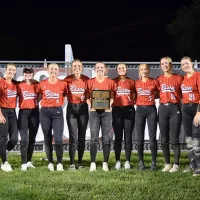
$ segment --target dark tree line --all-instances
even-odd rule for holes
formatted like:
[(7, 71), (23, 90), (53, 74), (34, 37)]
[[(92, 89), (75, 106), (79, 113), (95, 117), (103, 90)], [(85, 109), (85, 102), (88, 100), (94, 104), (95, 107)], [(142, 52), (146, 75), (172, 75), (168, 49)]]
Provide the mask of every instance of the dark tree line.
[(177, 11), (176, 19), (170, 24), (167, 27), (168, 32), (172, 39), (174, 43), (174, 49), (181, 57), (186, 55), (191, 57), (199, 61), (200, 59), (200, 0), (193, 0), (193, 2), (191, 6), (181, 8), (181, 9)]

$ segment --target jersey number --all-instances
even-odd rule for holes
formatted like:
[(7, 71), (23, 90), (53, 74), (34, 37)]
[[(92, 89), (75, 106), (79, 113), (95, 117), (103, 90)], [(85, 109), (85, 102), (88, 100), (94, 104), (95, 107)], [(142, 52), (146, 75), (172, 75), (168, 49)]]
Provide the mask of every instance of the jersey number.
[(152, 101), (152, 96), (149, 96), (149, 101)]
[(174, 94), (171, 94), (171, 99), (173, 99), (174, 101), (175, 98)]
[(195, 100), (195, 95), (193, 94), (189, 94), (189, 100)]

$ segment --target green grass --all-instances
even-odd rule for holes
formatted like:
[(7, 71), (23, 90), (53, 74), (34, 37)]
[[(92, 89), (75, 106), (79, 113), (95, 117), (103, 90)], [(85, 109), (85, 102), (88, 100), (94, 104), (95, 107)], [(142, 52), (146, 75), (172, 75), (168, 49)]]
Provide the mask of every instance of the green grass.
[[(13, 200), (17, 199), (21, 200), (26, 199), (40, 200), (54, 199), (52, 200), (75, 199), (96, 199), (107, 200), (107, 199), (118, 200), (124, 199), (151, 200), (156, 199), (185, 200), (183, 199), (192, 200), (200, 199), (200, 177), (192, 177), (192, 174), (185, 174), (181, 172), (170, 174), (161, 172), (164, 161), (160, 152), (158, 155), (158, 171), (154, 172), (147, 170), (144, 172), (139, 172), (137, 169), (137, 153), (132, 153), (132, 159), (133, 169), (128, 171), (122, 170), (118, 171), (114, 170), (115, 161), (114, 157), (114, 153), (111, 153), (109, 164), (111, 170), (108, 172), (103, 172), (101, 168), (102, 157), (102, 153), (100, 152), (97, 157), (97, 172), (89, 172), (89, 167), (90, 163), (89, 158), (89, 153), (85, 153), (84, 158), (84, 163), (86, 166), (84, 169), (73, 171), (68, 170), (69, 161), (63, 161), (65, 172), (49, 172), (47, 169), (47, 161), (41, 161), (40, 158), (45, 157), (45, 153), (34, 153), (33, 159), (36, 169), (30, 169), (26, 172), (20, 172), (21, 161), (19, 153), (13, 153), (9, 155), (9, 162), (15, 171), (7, 173), (0, 170), (0, 199), (5, 200)], [(181, 160), (181, 170), (184, 168), (188, 161), (186, 153), (182, 153)], [(149, 169), (151, 162), (151, 155), (147, 153), (145, 155), (145, 164)], [(64, 158), (68, 158), (68, 153), (64, 153)], [(121, 157), (124, 158), (124, 152)]]

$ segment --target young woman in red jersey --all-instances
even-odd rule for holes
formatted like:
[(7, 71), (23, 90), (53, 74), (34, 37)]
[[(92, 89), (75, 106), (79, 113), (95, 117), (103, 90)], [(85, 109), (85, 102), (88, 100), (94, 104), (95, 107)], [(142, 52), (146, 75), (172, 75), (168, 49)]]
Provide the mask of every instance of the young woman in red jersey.
[(113, 79), (116, 84), (116, 90), (114, 94), (114, 101), (112, 110), (113, 122), (113, 127), (115, 135), (115, 139), (114, 146), (116, 162), (115, 169), (117, 170), (121, 169), (121, 165), (120, 158), (122, 145), (123, 133), (124, 133), (125, 148), (126, 160), (124, 167), (125, 169), (129, 169), (131, 168), (130, 164), (130, 160), (132, 148), (132, 134), (135, 122), (135, 115), (134, 100), (135, 88), (135, 84), (133, 80), (127, 77), (127, 67), (124, 63), (120, 63), (117, 67), (117, 70), (119, 77)]
[[(172, 73), (172, 59), (169, 57), (163, 57), (160, 61), (160, 65), (162, 70), (164, 74), (158, 77), (157, 80), (159, 81), (160, 89), (160, 105), (158, 110), (159, 120), (159, 125), (161, 137), (161, 144), (163, 153), (165, 160), (165, 165), (162, 171), (165, 172), (175, 172), (179, 171), (180, 148), (180, 144), (179, 140), (181, 121), (181, 110), (180, 106), (181, 92), (181, 83), (183, 78), (179, 75)], [(169, 142), (171, 142), (174, 154), (174, 162), (173, 167), (171, 167), (170, 160), (170, 153)]]
[(111, 108), (106, 110), (100, 109), (95, 110), (95, 109), (91, 107), (91, 103), (92, 91), (95, 90), (109, 90), (111, 93), (110, 106), (112, 105), (113, 101), (113, 97), (115, 89), (115, 85), (114, 81), (110, 79), (105, 76), (106, 69), (106, 65), (102, 62), (98, 62), (95, 66), (96, 77), (88, 80), (86, 86), (87, 93), (86, 102), (87, 102), (90, 109), (90, 119), (89, 119), (91, 135), (90, 144), (90, 152), (91, 160), (90, 171), (96, 171), (96, 165), (95, 161), (96, 161), (97, 148), (99, 141), (99, 131), (101, 126), (102, 136), (103, 152), (104, 158), (103, 167), (103, 171), (107, 171), (109, 170), (108, 165), (109, 156), (110, 152), (110, 148), (111, 138), (110, 133), (112, 130), (112, 119)]
[[(56, 63), (48, 64), (48, 68), (49, 78), (40, 82), (37, 89), (37, 93), (42, 94), (41, 106), (40, 113), (40, 121), (44, 136), (45, 145), (45, 149), (47, 157), (49, 164), (48, 163), (48, 168), (50, 171), (54, 171), (53, 159), (53, 155), (52, 140), (54, 136), (54, 138), (56, 155), (57, 157), (57, 171), (63, 171), (62, 159), (63, 155), (63, 148), (62, 139), (64, 127), (64, 123), (63, 112), (62, 106), (64, 102), (64, 98), (67, 92), (67, 85), (66, 81), (60, 80), (57, 77), (59, 73), (59, 67)], [(52, 129), (54, 133), (52, 138)]]
[(82, 62), (79, 60), (74, 60), (71, 67), (72, 69), (73, 74), (68, 76), (64, 79), (68, 84), (68, 92), (67, 96), (68, 100), (67, 111), (67, 121), (69, 132), (69, 145), (70, 165), (70, 169), (76, 169), (74, 160), (77, 146), (78, 146), (78, 168), (79, 168), (83, 167), (82, 162), (82, 160), (85, 148), (85, 138), (88, 121), (89, 116), (88, 113), (88, 106), (86, 102), (85, 96), (86, 82), (89, 78), (86, 76), (82, 74), (83, 66)]
[(200, 102), (200, 73), (195, 71), (193, 67), (193, 64), (191, 58), (187, 57), (183, 57), (181, 60), (181, 66), (182, 70), (186, 73), (183, 80), (181, 85), (182, 95), (182, 116), (183, 124), (186, 135), (186, 143), (188, 151), (189, 163), (189, 167), (184, 170), (183, 172), (189, 172), (194, 171), (193, 177), (194, 176), (199, 176), (200, 174), (200, 120), (200, 110), (198, 106), (199, 106)]
[(146, 122), (147, 121), (150, 140), (150, 143), (152, 158), (151, 170), (154, 171), (158, 168), (156, 168), (157, 146), (156, 134), (157, 128), (157, 123), (158, 119), (157, 114), (157, 110), (155, 104), (155, 99), (158, 93), (159, 89), (159, 85), (158, 81), (154, 79), (149, 77), (150, 71), (150, 67), (146, 64), (140, 64), (139, 69), (139, 75), (140, 79), (138, 79), (135, 83), (137, 100), (136, 101), (137, 108), (136, 111), (136, 122), (135, 124), (136, 128), (137, 140), (137, 144), (139, 160), (139, 170), (144, 170), (146, 169), (143, 158), (144, 140), (144, 134)]
[[(15, 77), (16, 71), (16, 66), (13, 64), (9, 64), (6, 66), (5, 77), (0, 80), (0, 156), (2, 160), (3, 164), (1, 165), (1, 169), (4, 171), (12, 171), (12, 169), (10, 165), (7, 161), (7, 156), (6, 150), (7, 152), (11, 150), (12, 150), (17, 143), (18, 141), (18, 136), (17, 119), (15, 110), (16, 106), (17, 92), (17, 81), (13, 80), (14, 75)], [(7, 142), (8, 132), (9, 134), (9, 140), (7, 144)]]
[(32, 68), (26, 66), (23, 70), (24, 80), (25, 81), (23, 81), (17, 85), (18, 94), (19, 98), (19, 109), (20, 107), (18, 118), (18, 128), (20, 133), (21, 139), (20, 147), (22, 163), (21, 170), (26, 172), (27, 168), (35, 168), (31, 162), (32, 157), (34, 148), (35, 140), (37, 133), (39, 125), (39, 110), (38, 99), (38, 95), (36, 92), (38, 84), (39, 83), (33, 80), (33, 76), (34, 72)]

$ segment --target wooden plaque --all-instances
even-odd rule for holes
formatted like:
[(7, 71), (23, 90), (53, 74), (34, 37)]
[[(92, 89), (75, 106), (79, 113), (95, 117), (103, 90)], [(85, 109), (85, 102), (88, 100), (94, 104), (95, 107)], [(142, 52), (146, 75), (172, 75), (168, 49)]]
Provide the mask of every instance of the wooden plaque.
[(105, 109), (110, 109), (110, 90), (93, 90), (92, 93), (92, 108), (97, 109), (102, 109), (107, 110)]

